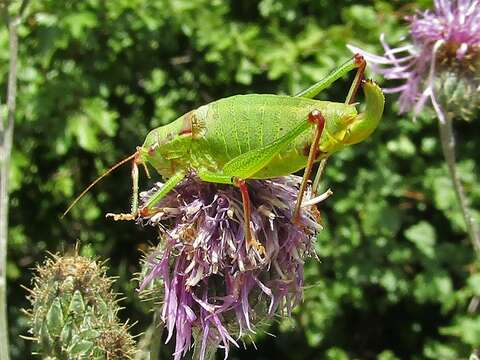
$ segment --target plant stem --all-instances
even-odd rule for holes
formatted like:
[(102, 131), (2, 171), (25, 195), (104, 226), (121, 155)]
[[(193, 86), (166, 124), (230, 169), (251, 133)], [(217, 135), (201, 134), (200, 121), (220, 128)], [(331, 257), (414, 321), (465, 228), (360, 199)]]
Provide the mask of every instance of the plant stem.
[(8, 1), (2, 4), (2, 7), (8, 28), (9, 38), (9, 52), (10, 58), (7, 91), (7, 120), (0, 119), (0, 225), (0, 359), (5, 360), (9, 360), (8, 326), (7, 317), (7, 280), (6, 276), (7, 260), (8, 220), (8, 211), (9, 203), (8, 184), (10, 169), (12, 147), (13, 141), (14, 117), (16, 105), (17, 79), (18, 35), (17, 30), (28, 1), (24, 0), (21, 4), (17, 16), (11, 18), (8, 13)]
[[(206, 347), (205, 353), (203, 359), (204, 360), (215, 360), (216, 358), (216, 353), (218, 349), (218, 345), (217, 343), (213, 344), (214, 343), (209, 342)], [(200, 360), (201, 350), (200, 352), (201, 344), (197, 345), (196, 343), (194, 346), (194, 353), (192, 356), (192, 360)]]
[[(444, 156), (448, 166), (449, 172), (462, 213), (466, 226), (468, 235), (474, 249), (478, 257), (480, 257), (480, 230), (471, 213), (465, 192), (457, 171), (455, 155), (455, 142), (452, 123), (452, 117), (443, 113), (443, 110), (436, 108), (437, 112), (439, 115), (439, 126), (441, 143)], [(468, 313), (472, 314), (476, 312), (478, 307), (480, 304), (480, 299), (478, 296), (474, 296), (471, 300), (468, 306)]]
[(162, 336), (164, 327), (161, 322), (159, 314), (156, 312), (154, 315), (152, 322), (141, 338), (137, 345), (138, 351), (134, 359), (135, 360), (159, 360), (162, 344)]
[(455, 156), (455, 141), (453, 133), (452, 120), (451, 116), (447, 115), (442, 119), (440, 119), (439, 123), (440, 137), (444, 156), (449, 170), (449, 174), (464, 218), (469, 238), (478, 256), (480, 256), (480, 230), (472, 215), (464, 189), (458, 174)]
[(9, 202), (8, 185), (12, 146), (13, 138), (13, 127), (16, 98), (16, 72), (17, 50), (17, 42), (16, 23), (11, 21), (8, 23), (9, 33), (10, 61), (7, 94), (7, 122), (5, 127), (2, 132), (0, 159), (1, 164), (0, 171), (0, 359), (9, 360), (8, 328), (6, 298), (6, 278), (7, 256), (8, 226), (8, 208)]
[[(452, 123), (452, 117), (437, 109), (436, 109), (439, 114), (439, 126), (442, 148), (449, 172), (456, 194), (466, 225), (469, 238), (478, 257), (480, 257), (480, 230), (471, 213), (464, 190), (463, 186), (459, 177), (456, 165), (455, 152), (455, 142)], [(468, 313), (472, 314), (475, 313), (480, 302), (480, 299), (474, 295), (468, 307)], [(471, 357), (476, 358), (472, 356), (478, 351), (475, 349)]]
[(204, 334), (198, 330), (194, 330), (194, 348), (192, 358), (192, 360), (216, 360), (216, 353), (219, 347), (220, 342), (220, 338), (214, 339), (209, 336), (206, 346), (205, 351), (203, 358), (201, 357), (202, 353), (202, 339)]

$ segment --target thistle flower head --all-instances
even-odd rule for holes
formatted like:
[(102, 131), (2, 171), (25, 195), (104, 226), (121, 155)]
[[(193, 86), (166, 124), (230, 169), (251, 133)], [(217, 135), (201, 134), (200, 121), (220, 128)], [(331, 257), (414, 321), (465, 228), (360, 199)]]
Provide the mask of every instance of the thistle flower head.
[(443, 115), (442, 109), (450, 112), (454, 112), (462, 118), (470, 119), (480, 104), (480, 97), (478, 93), (480, 89), (480, 0), (435, 0), (434, 9), (418, 13), (408, 18), (411, 42), (396, 48), (391, 48), (382, 34), (381, 41), (385, 52), (383, 56), (370, 54), (356, 47), (349, 45), (350, 50), (363, 54), (367, 60), (374, 64), (373, 69), (387, 79), (404, 80), (403, 84), (385, 91), (401, 93), (399, 100), (400, 112), (413, 111), (415, 115), (419, 114), (429, 98), (440, 117)]
[[(238, 345), (237, 340), (244, 335), (254, 331), (255, 325), (277, 313), (289, 313), (302, 298), (303, 276), (303, 263), (305, 256), (314, 255), (314, 238), (320, 227), (318, 220), (318, 210), (310, 205), (302, 209), (298, 226), (292, 223), (292, 215), (297, 195), (300, 178), (295, 175), (271, 180), (254, 180), (248, 182), (252, 213), (251, 222), (254, 236), (265, 248), (264, 255), (254, 247), (246, 248), (241, 192), (233, 186), (203, 183), (189, 177), (158, 204), (156, 214), (148, 218), (139, 219), (144, 223), (154, 226), (171, 223), (161, 230), (161, 242), (155, 251), (146, 258), (146, 275), (141, 283), (140, 290), (148, 288), (155, 282), (163, 284), (161, 316), (168, 333), (167, 342), (175, 335), (175, 359), (181, 359), (192, 345), (192, 335), (201, 334), (195, 338), (196, 346), (200, 347), (200, 359), (204, 359), (208, 343), (222, 344), (227, 358), (230, 344)], [(141, 200), (145, 201), (163, 184), (158, 184), (153, 190), (141, 194)]]

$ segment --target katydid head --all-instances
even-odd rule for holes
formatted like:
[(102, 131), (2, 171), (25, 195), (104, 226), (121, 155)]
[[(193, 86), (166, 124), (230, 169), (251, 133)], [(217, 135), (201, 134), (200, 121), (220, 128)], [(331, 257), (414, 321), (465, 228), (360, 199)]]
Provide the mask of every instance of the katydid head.
[(155, 129), (149, 132), (142, 146), (138, 148), (138, 159), (137, 163), (142, 164), (150, 164), (158, 173), (164, 177), (169, 178), (180, 168), (185, 168), (188, 159), (188, 155), (191, 148), (192, 134), (192, 126), (188, 125), (190, 122), (189, 117), (192, 112), (184, 115), (175, 121), (164, 126)]

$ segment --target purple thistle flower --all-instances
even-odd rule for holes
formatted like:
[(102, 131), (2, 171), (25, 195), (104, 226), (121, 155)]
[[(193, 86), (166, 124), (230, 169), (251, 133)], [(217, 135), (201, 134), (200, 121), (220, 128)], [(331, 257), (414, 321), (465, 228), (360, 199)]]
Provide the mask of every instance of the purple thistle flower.
[[(249, 333), (254, 333), (254, 326), (278, 313), (289, 313), (301, 301), (303, 294), (303, 265), (305, 257), (314, 255), (314, 243), (317, 232), (322, 228), (318, 223), (319, 212), (313, 204), (322, 200), (322, 196), (306, 202), (308, 206), (302, 207), (299, 226), (292, 223), (293, 211), (301, 178), (294, 175), (270, 180), (251, 180), (248, 185), (252, 208), (251, 220), (254, 236), (265, 247), (265, 255), (260, 254), (253, 246), (247, 250), (244, 233), (241, 193), (236, 187), (217, 184), (203, 183), (190, 176), (161, 201), (157, 208), (158, 212), (148, 218), (139, 219), (145, 224), (161, 227), (161, 244), (146, 260), (146, 274), (140, 286), (140, 291), (159, 283), (163, 285), (161, 317), (167, 330), (167, 342), (175, 335), (175, 345), (174, 360), (180, 360), (192, 347), (192, 338), (196, 333), (196, 346), (200, 348), (200, 360), (204, 359), (208, 343), (222, 345), (227, 359), (230, 344), (238, 346), (237, 340)], [(152, 190), (141, 194), (141, 201), (145, 202), (162, 184), (158, 183)]]
[[(400, 113), (411, 111), (416, 115), (424, 108), (425, 102), (430, 99), (441, 120), (443, 117), (442, 106), (448, 111), (454, 110), (463, 117), (469, 119), (480, 103), (480, 98), (477, 94), (480, 88), (480, 0), (435, 0), (433, 11), (420, 12), (406, 19), (410, 25), (410, 35), (412, 42), (396, 48), (391, 48), (386, 41), (383, 34), (380, 39), (385, 52), (383, 56), (379, 56), (368, 53), (352, 45), (347, 45), (352, 52), (360, 53), (373, 64), (372, 69), (387, 79), (404, 80), (403, 84), (393, 88), (385, 89), (385, 92), (396, 93), (401, 93), (399, 100)], [(471, 99), (477, 95), (473, 105)]]

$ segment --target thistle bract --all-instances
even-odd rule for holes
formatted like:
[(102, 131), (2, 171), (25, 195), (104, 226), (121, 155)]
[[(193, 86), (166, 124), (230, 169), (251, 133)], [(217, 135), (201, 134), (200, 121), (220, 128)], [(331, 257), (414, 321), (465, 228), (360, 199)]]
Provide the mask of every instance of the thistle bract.
[[(318, 222), (318, 210), (313, 206), (303, 207), (298, 225), (292, 224), (292, 215), (301, 178), (294, 176), (288, 176), (271, 180), (254, 180), (248, 182), (252, 208), (251, 224), (255, 238), (265, 247), (265, 255), (253, 247), (247, 248), (244, 235), (242, 201), (240, 192), (236, 187), (197, 182), (194, 178), (188, 178), (158, 204), (157, 211), (152, 217), (140, 219), (143, 223), (161, 227), (161, 240), (158, 248), (145, 259), (145, 275), (139, 290), (144, 290), (159, 282), (164, 286), (159, 295), (162, 301), (161, 316), (168, 332), (167, 341), (175, 337), (175, 359), (181, 359), (190, 349), (194, 336), (200, 359), (204, 359), (208, 344), (222, 344), (227, 358), (230, 344), (238, 345), (238, 340), (244, 335), (254, 332), (255, 326), (278, 313), (289, 313), (302, 299), (304, 257), (314, 255), (314, 242), (317, 231), (321, 228)], [(141, 194), (142, 201), (146, 201), (154, 190), (163, 184), (158, 184), (152, 191)]]
[(417, 115), (422, 109), (429, 98), (438, 114), (443, 109), (458, 117), (468, 120), (472, 119), (480, 105), (480, 0), (435, 0), (433, 10), (425, 11), (408, 18), (411, 42), (397, 48), (391, 48), (382, 35), (381, 41), (385, 51), (384, 56), (378, 56), (368, 53), (354, 46), (348, 46), (352, 51), (361, 53), (374, 65), (373, 70), (388, 79), (405, 81), (401, 86), (383, 90), (387, 92), (400, 92), (399, 104), (401, 112), (413, 111)]
[(46, 359), (66, 360), (95, 359), (101, 360), (126, 359), (131, 359), (135, 351), (133, 338), (129, 335), (126, 324), (120, 324), (117, 318), (119, 307), (116, 301), (116, 296), (111, 290), (112, 280), (105, 276), (105, 268), (94, 261), (87, 258), (76, 255), (74, 256), (56, 256), (46, 261), (44, 265), (37, 267), (37, 273), (34, 279), (34, 286), (29, 297), (33, 308), (29, 310), (31, 325), (31, 332), (37, 341), (39, 353)]

